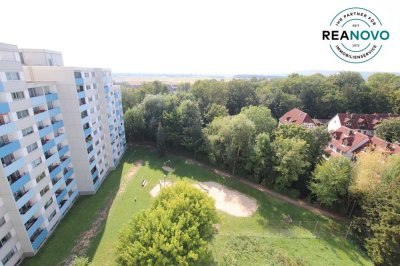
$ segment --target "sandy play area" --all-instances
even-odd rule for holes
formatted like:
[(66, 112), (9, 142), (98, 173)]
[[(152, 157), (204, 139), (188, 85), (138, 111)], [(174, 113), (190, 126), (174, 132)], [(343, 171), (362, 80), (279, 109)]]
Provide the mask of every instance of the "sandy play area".
[(150, 192), (150, 193), (152, 197), (156, 197), (160, 191), (162, 189), (160, 188), (171, 186), (173, 183), (169, 181), (161, 181), (156, 185), (154, 186)]
[[(257, 210), (258, 206), (257, 202), (255, 199), (237, 191), (228, 188), (218, 183), (214, 182), (203, 182), (194, 184), (195, 187), (204, 191), (211, 197), (215, 200), (215, 207), (219, 210), (236, 217), (246, 217), (250, 216)], [(159, 192), (161, 188), (173, 185), (173, 183), (169, 181), (161, 181), (150, 191), (151, 197), (156, 197)]]
[(214, 182), (202, 182), (194, 185), (198, 188), (203, 190), (209, 194), (215, 201), (216, 210), (217, 209), (233, 216), (242, 217), (246, 217), (250, 216), (257, 210), (258, 206), (257, 202), (255, 199), (237, 191), (228, 188), (218, 183)]

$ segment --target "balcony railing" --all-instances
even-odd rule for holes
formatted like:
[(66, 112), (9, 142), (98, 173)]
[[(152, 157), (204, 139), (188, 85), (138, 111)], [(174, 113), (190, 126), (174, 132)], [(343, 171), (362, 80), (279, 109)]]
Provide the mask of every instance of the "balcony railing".
[(34, 223), (39, 219), (37, 218), (32, 216), (25, 224), (26, 231), (27, 230), (29, 230)]
[(23, 206), (19, 209), (20, 214), (22, 214), (22, 215), (26, 213), (32, 208), (33, 204), (30, 204), (29, 202)]
[(21, 198), (26, 194), (27, 194), (29, 190), (27, 190), (23, 189), (23, 190), (18, 191), (14, 193), (15, 202), (16, 201), (17, 201)]

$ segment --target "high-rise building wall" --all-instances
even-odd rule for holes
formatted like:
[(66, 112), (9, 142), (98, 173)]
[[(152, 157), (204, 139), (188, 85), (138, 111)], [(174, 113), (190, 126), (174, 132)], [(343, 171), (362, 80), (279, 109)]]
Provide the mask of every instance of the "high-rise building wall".
[(34, 255), (78, 196), (78, 191), (68, 143), (65, 137), (65, 129), (55, 82), (26, 82), (17, 47), (12, 45), (0, 44), (0, 158), (1, 162), (0, 171), (0, 203), (0, 260), (3, 265), (13, 265), (23, 256)]
[(122, 116), (122, 108), (119, 87), (112, 84), (111, 73), (109, 69), (64, 67), (61, 53), (46, 50), (26, 49), (18, 50), (17, 46), (0, 43), (0, 221), (0, 265), (16, 265), (23, 257), (34, 255), (72, 205), (79, 194), (94, 194), (109, 172), (116, 167), (125, 149), (126, 144)]

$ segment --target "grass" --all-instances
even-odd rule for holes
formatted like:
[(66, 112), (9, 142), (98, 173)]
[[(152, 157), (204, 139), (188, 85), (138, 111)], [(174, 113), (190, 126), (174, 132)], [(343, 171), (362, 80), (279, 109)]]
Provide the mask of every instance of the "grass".
[[(317, 216), (305, 210), (266, 196), (257, 190), (244, 186), (236, 181), (224, 178), (200, 167), (188, 164), (183, 159), (173, 156), (168, 157), (176, 171), (167, 177), (168, 179), (198, 181), (216, 181), (249, 195), (258, 200), (260, 206), (253, 216), (245, 218), (237, 218), (219, 212), (221, 220), (219, 232), (215, 237), (210, 246), (215, 264), (222, 265), (373, 265), (359, 249), (342, 237), (331, 234), (327, 228), (334, 226), (344, 229), (325, 217)], [(133, 152), (128, 150), (118, 168), (109, 175), (95, 195), (80, 197), (53, 234), (36, 256), (25, 260), (23, 265), (56, 265), (69, 256), (76, 240), (81, 233), (89, 229), (97, 212), (103, 209), (110, 196), (113, 202), (105, 220), (96, 236), (92, 238), (86, 254), (93, 265), (115, 265), (115, 249), (120, 230), (134, 214), (150, 206), (152, 199), (149, 194), (152, 187), (163, 177), (164, 173), (161, 168), (163, 163), (168, 158), (160, 158), (153, 152), (144, 148), (135, 148)], [(140, 159), (144, 160), (144, 164), (122, 193), (116, 194), (121, 185), (121, 177), (127, 173), (135, 161)], [(296, 223), (302, 220), (302, 226), (288, 226), (281, 220), (284, 214), (289, 214)], [(148, 185), (143, 189), (140, 184), (143, 179), (148, 180)], [(318, 220), (317, 231), (314, 227)]]

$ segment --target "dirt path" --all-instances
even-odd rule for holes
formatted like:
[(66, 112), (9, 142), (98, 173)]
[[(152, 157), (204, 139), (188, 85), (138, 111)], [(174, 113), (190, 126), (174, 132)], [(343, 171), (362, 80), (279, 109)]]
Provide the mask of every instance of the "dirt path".
[(190, 164), (194, 164), (201, 167), (206, 168), (210, 170), (219, 175), (237, 180), (241, 183), (253, 188), (264, 193), (264, 194), (283, 201), (301, 208), (308, 210), (313, 213), (318, 215), (322, 215), (341, 222), (347, 222), (348, 220), (347, 218), (332, 212), (318, 208), (309, 203), (299, 199), (294, 199), (276, 192), (261, 185), (253, 183), (246, 179), (236, 176), (230, 174), (213, 167), (207, 165), (198, 161), (191, 159), (186, 159), (186, 162)]
[[(85, 256), (89, 247), (90, 242), (93, 237), (96, 236), (104, 220), (106, 219), (113, 202), (114, 198), (112, 195), (107, 198), (104, 208), (97, 213), (90, 228), (80, 234), (73, 248), (70, 253), (70, 255), (57, 265), (63, 265), (68, 266), (72, 264), (73, 260), (77, 257), (81, 256)], [(143, 164), (143, 159), (135, 162), (127, 174), (122, 177), (118, 191), (117, 196), (122, 194), (125, 190), (128, 185)]]

